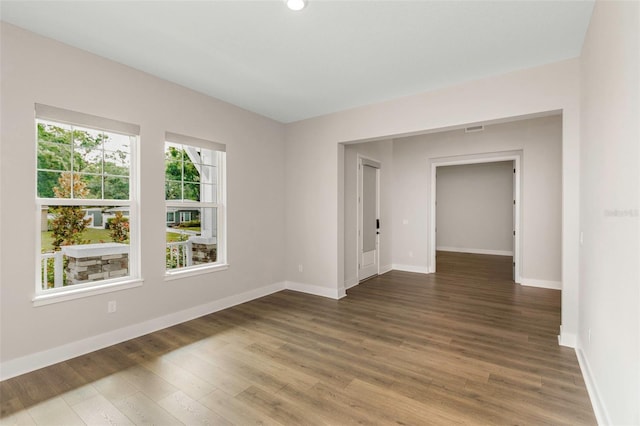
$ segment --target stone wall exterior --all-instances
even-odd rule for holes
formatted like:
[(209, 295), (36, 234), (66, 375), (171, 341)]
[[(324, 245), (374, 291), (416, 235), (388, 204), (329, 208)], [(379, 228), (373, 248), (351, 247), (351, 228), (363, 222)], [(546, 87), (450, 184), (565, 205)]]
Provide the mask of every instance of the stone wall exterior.
[(191, 245), (192, 255), (192, 264), (195, 265), (201, 264), (212, 263), (217, 260), (217, 253), (216, 244), (207, 244), (193, 243), (193, 241)]
[(65, 285), (70, 285), (103, 280), (123, 277), (129, 275), (129, 261), (128, 246), (123, 244), (107, 243), (108, 244), (94, 245), (75, 246), (63, 249), (66, 259), (66, 265), (65, 270), (66, 274)]

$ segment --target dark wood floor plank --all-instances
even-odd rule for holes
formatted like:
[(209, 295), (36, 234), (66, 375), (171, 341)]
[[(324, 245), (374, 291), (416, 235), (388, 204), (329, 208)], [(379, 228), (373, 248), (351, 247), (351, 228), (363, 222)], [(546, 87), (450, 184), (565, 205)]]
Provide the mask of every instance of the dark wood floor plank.
[(235, 398), (250, 406), (264, 416), (271, 418), (282, 424), (289, 425), (321, 425), (326, 424), (323, 420), (308, 413), (298, 405), (290, 402), (274, 394), (263, 390), (255, 386), (251, 386)]
[(370, 279), (349, 290), (348, 297), (338, 301), (291, 291), (284, 291), (100, 350), (0, 383), (1, 422), (46, 424), (48, 409), (52, 419), (92, 422), (107, 418), (117, 421), (198, 424), (393, 424), (595, 424), (595, 419), (574, 350), (557, 346), (561, 302), (560, 291), (520, 286), (511, 282), (511, 259), (507, 257), (438, 252), (436, 275), (395, 271)]
[(258, 410), (254, 409), (253, 405), (242, 401), (220, 390), (216, 390), (199, 399), (200, 403), (224, 418), (228, 421), (236, 425), (258, 425), (281, 426), (283, 425)]
[(160, 425), (166, 426), (177, 425), (181, 425), (182, 423), (142, 393), (140, 392), (121, 400), (115, 404), (115, 407), (124, 414), (135, 424)]
[(186, 425), (221, 425), (219, 426), (233, 425), (228, 420), (203, 405), (199, 402), (189, 397), (181, 391), (179, 391), (159, 401), (158, 404), (173, 416)]

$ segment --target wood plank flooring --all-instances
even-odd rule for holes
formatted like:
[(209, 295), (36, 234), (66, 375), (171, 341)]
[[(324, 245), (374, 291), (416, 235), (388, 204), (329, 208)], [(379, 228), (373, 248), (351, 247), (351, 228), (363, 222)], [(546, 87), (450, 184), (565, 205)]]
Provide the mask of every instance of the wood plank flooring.
[(517, 286), (511, 282), (511, 258), (439, 252), (437, 274), (427, 275), (394, 271), (369, 280), (348, 291), (348, 297), (338, 301), (288, 291), (284, 291), (15, 378), (0, 382), (1, 424), (31, 425), (118, 424), (301, 425), (398, 424), (596, 424), (574, 351), (556, 344), (560, 317), (560, 295), (559, 291)]

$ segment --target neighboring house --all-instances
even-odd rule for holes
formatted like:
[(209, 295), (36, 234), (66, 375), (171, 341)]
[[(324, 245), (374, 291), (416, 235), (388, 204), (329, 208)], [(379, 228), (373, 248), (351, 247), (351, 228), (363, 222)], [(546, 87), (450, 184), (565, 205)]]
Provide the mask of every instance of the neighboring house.
[(166, 225), (169, 227), (177, 226), (181, 224), (181, 223), (198, 220), (200, 219), (200, 211), (197, 209), (189, 209), (167, 208), (166, 217)]
[[(116, 212), (121, 212), (125, 218), (128, 218), (130, 214), (128, 208), (119, 207), (110, 208), (105, 210), (97, 209), (102, 211), (102, 222), (101, 226), (95, 226), (100, 228), (108, 229), (108, 224), (111, 219), (115, 218)], [(88, 215), (89, 213), (93, 209), (87, 209)]]
[[(101, 207), (91, 207), (83, 209), (85, 212), (85, 219), (90, 219), (88, 226), (90, 228), (97, 228), (106, 229), (107, 221), (115, 216), (115, 211), (122, 211), (125, 217), (129, 217), (129, 211), (118, 207), (105, 210)], [(55, 218), (55, 214), (49, 212), (49, 206), (42, 206), (41, 211), (41, 229), (51, 230), (50, 221)]]
[(88, 226), (92, 228), (104, 228), (105, 226), (104, 216), (103, 212), (101, 208), (97, 207), (98, 208), (89, 208), (85, 209), (86, 214), (85, 218), (90, 218), (91, 220)]
[[(94, 208), (89, 208), (85, 209), (85, 218), (92, 220), (87, 227), (94, 228), (104, 228), (105, 226), (102, 209), (99, 207)], [(49, 212), (49, 206), (41, 206), (41, 213), (40, 217), (41, 225), (40, 229), (44, 230), (51, 231), (50, 222), (55, 218), (55, 214)]]
[[(114, 218), (116, 212), (121, 211), (124, 217), (129, 217), (129, 210), (120, 207), (110, 208), (105, 210), (99, 206), (94, 208), (88, 208), (84, 209), (86, 213), (85, 218), (92, 219), (87, 227), (107, 229), (109, 220)], [(174, 227), (186, 222), (195, 221), (200, 220), (200, 211), (197, 209), (188, 209), (168, 208), (166, 214), (166, 225), (169, 227)], [(41, 213), (41, 229), (46, 229), (50, 230), (49, 222), (56, 216), (48, 211), (49, 206), (42, 206)]]

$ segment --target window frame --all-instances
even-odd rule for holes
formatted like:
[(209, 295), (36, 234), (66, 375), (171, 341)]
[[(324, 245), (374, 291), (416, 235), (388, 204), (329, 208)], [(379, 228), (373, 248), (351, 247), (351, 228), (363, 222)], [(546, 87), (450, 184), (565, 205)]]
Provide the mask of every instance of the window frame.
[[(216, 242), (216, 262), (169, 269), (165, 266), (165, 281), (170, 281), (178, 278), (228, 269), (227, 235), (226, 220), (227, 207), (226, 198), (226, 145), (211, 141), (169, 132), (166, 132), (163, 152), (166, 152), (167, 143), (176, 144), (214, 151), (217, 151), (216, 160), (216, 183), (217, 196), (215, 202), (208, 202), (185, 200), (167, 200), (165, 195), (165, 214), (168, 208), (176, 208), (180, 210), (211, 208), (216, 208), (216, 225), (217, 229)], [(166, 172), (164, 180), (166, 186)], [(182, 213), (177, 217), (182, 217)]]
[[(139, 185), (139, 161), (140, 131), (139, 126), (118, 121), (54, 107), (36, 104), (34, 120), (35, 175), (36, 247), (35, 259), (36, 263), (35, 286), (33, 301), (34, 306), (39, 306), (134, 287), (142, 285), (140, 262)], [(126, 276), (47, 289), (42, 289), (42, 209), (48, 206), (126, 207), (129, 211), (129, 275)], [(42, 121), (63, 125), (75, 126), (100, 132), (117, 134), (129, 137), (129, 199), (86, 199), (40, 197), (38, 191), (38, 124)], [(70, 173), (78, 173), (71, 167)], [(103, 169), (101, 176), (106, 176)]]

